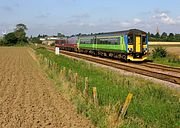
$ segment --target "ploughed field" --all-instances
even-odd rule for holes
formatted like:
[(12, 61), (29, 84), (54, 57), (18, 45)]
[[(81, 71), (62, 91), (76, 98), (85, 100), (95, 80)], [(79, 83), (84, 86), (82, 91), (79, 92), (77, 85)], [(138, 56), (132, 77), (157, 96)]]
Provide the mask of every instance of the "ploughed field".
[(25, 128), (32, 127), (76, 127), (93, 127), (90, 122), (86, 119), (77, 115), (75, 110), (71, 103), (57, 91), (55, 87), (47, 78), (45, 74), (41, 71), (37, 61), (32, 51), (28, 48), (17, 48), (13, 47), (9, 48), (4, 47), (0, 47), (0, 128), (11, 127), (17, 127), (17, 128), (21, 127)]

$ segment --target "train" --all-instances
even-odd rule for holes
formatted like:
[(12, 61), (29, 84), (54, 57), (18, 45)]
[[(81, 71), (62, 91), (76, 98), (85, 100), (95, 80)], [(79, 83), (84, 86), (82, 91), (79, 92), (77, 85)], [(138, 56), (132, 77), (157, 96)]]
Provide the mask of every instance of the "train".
[(67, 38), (63, 38), (55, 41), (55, 47), (59, 47), (60, 50), (64, 50), (76, 52), (98, 56), (106, 57), (115, 58), (125, 61), (143, 61), (147, 60), (148, 52), (148, 38), (147, 33), (141, 30), (137, 29), (128, 29), (130, 30), (120, 31), (110, 32), (94, 34), (84, 35), (80, 35)]

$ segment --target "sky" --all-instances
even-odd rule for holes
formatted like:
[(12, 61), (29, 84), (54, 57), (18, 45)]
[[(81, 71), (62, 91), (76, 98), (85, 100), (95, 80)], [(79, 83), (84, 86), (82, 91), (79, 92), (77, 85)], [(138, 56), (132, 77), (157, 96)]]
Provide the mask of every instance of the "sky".
[(180, 0), (0, 0), (0, 35), (2, 35), (2, 32), (10, 32), (14, 30), (16, 24), (22, 23), (26, 25), (28, 29), (27, 34), (29, 36), (31, 35), (36, 36), (40, 34), (53, 35), (57, 35), (57, 33), (62, 33), (66, 35), (70, 35), (80, 33), (90, 33), (105, 32), (118, 31), (136, 28), (147, 32), (156, 33), (157, 26), (158, 26), (160, 33), (165, 32), (169, 33), (171, 32), (176, 33), (180, 33)]

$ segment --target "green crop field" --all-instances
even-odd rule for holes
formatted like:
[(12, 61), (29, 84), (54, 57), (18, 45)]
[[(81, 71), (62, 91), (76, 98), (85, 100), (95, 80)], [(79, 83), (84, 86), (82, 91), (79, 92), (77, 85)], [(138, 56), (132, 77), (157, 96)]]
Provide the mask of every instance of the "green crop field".
[[(179, 102), (180, 94), (178, 90), (172, 90), (164, 86), (144, 79), (140, 77), (130, 76), (121, 75), (120, 73), (101, 67), (95, 66), (86, 62), (66, 57), (62, 55), (57, 56), (52, 52), (40, 48), (36, 50), (37, 54), (42, 56), (42, 58), (46, 58), (57, 65), (61, 70), (66, 66), (67, 76), (66, 80), (68, 81), (68, 70), (71, 69), (73, 73), (78, 73), (79, 78), (76, 87), (83, 94), (84, 84), (84, 78), (88, 76), (89, 82), (89, 90), (92, 90), (92, 87), (97, 87), (97, 93), (99, 105), (97, 107), (83, 100), (77, 100), (77, 96), (71, 96), (72, 100), (75, 101), (78, 113), (81, 113), (91, 119), (94, 124), (98, 127), (109, 127), (111, 121), (108, 120), (112, 117), (114, 113), (118, 113), (118, 108), (122, 106), (128, 93), (131, 92), (133, 95), (132, 101), (130, 104), (122, 124), (118, 127), (146, 127), (161, 128), (165, 127), (172, 128), (177, 128), (180, 124), (180, 107)], [(91, 100), (92, 91), (89, 91), (89, 96)], [(56, 86), (61, 86), (62, 84), (61, 82)], [(57, 75), (56, 73), (52, 75)], [(53, 79), (53, 76), (50, 77)]]

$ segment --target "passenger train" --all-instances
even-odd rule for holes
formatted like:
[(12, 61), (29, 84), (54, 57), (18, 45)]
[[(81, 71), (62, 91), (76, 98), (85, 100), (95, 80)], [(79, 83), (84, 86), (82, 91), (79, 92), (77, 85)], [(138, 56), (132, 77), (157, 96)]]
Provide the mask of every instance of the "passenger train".
[(143, 61), (147, 59), (148, 53), (148, 38), (147, 33), (141, 30), (135, 29), (129, 29), (131, 30), (121, 31), (111, 32), (95, 34), (87, 35), (83, 35), (57, 40), (55, 42), (55, 46), (60, 48), (60, 50), (65, 50), (83, 53), (90, 54), (98, 56), (105, 56), (109, 57), (116, 58), (126, 61)]

